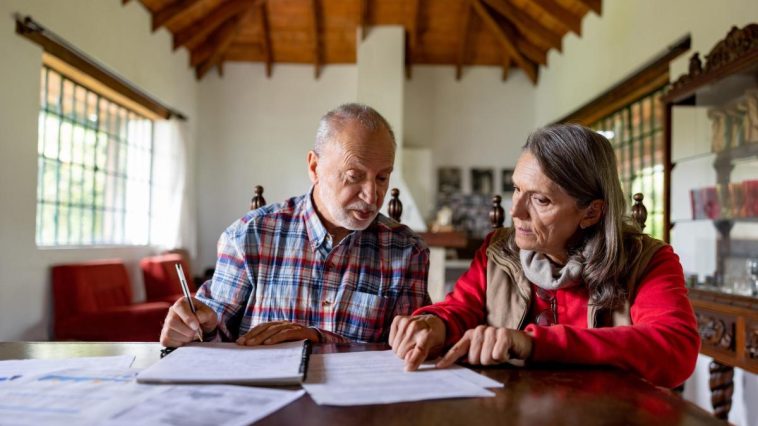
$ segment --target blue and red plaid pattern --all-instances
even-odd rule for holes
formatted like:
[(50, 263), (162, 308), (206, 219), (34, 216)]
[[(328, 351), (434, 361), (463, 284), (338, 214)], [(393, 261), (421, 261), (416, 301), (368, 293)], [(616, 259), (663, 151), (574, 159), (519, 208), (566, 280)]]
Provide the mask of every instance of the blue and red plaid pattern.
[(218, 245), (218, 257), (214, 276), (197, 290), (197, 298), (219, 314), (219, 331), (223, 340), (234, 340), (258, 324), (271, 321), (291, 321), (318, 328), (324, 342), (385, 342), (394, 315), (409, 315), (416, 309), (430, 303), (426, 285), (428, 269), (429, 251), (423, 241), (408, 228), (380, 214), (366, 230), (352, 232), (333, 248), (330, 236), (317, 216), (310, 193), (289, 199), (282, 203), (266, 206), (250, 212), (232, 225), (221, 235)]

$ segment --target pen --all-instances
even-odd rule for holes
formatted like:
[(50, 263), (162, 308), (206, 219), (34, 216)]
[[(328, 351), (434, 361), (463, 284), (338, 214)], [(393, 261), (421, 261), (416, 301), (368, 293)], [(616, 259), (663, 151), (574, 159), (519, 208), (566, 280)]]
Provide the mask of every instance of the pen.
[[(182, 290), (191, 310), (193, 314), (197, 320), (196, 309), (192, 299), (190, 293), (185, 277), (181, 263), (176, 263), (175, 266), (179, 279), (181, 284)], [(200, 330), (197, 330), (197, 336), (201, 342), (203, 342), (202, 333), (201, 335)], [(198, 322), (199, 325), (199, 319)]]

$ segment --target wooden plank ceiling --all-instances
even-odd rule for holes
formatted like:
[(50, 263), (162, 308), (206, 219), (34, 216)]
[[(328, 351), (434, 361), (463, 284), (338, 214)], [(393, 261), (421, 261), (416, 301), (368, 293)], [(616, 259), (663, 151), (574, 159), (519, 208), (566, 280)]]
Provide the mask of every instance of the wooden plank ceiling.
[(222, 73), (225, 61), (264, 62), (267, 75), (271, 75), (274, 65), (280, 63), (313, 64), (316, 79), (324, 65), (355, 63), (357, 28), (364, 37), (374, 25), (403, 25), (407, 31), (406, 68), (409, 78), (414, 64), (450, 65), (456, 66), (456, 77), (460, 80), (464, 66), (487, 65), (502, 67), (503, 80), (507, 79), (511, 66), (520, 69), (536, 85), (540, 65), (546, 65), (548, 50), (562, 51), (562, 39), (569, 32), (581, 36), (581, 20), (589, 11), (601, 14), (601, 0), (139, 0), (152, 15), (153, 32), (164, 27), (173, 34), (173, 49), (186, 48), (190, 53), (190, 62), (199, 80), (215, 67)]

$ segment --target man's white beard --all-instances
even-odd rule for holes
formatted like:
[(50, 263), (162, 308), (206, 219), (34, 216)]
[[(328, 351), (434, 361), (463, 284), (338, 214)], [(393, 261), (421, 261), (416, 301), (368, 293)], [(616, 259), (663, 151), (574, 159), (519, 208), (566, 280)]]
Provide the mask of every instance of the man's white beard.
[[(325, 191), (325, 187), (321, 186), (318, 188), (320, 197), (331, 217), (338, 223), (333, 224), (352, 231), (364, 230), (371, 224), (378, 214), (378, 209), (374, 206), (359, 200), (352, 203), (345, 208), (342, 208), (335, 203), (333, 197)], [(351, 215), (350, 210), (371, 211), (373, 214), (370, 219), (364, 222), (357, 219)]]

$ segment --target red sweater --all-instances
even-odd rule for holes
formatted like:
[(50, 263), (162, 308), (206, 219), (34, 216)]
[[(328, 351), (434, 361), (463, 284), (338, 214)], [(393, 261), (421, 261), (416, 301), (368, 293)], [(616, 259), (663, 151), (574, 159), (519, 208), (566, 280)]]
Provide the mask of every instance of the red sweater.
[[(687, 296), (680, 259), (667, 244), (657, 252), (650, 262), (647, 273), (642, 279), (630, 310), (632, 325), (588, 329), (587, 322), (588, 291), (583, 287), (556, 291), (558, 325), (549, 326), (527, 325), (525, 329), (533, 338), (533, 351), (529, 359), (530, 363), (558, 363), (592, 365), (609, 365), (632, 371), (657, 386), (674, 387), (685, 381), (694, 369), (700, 344), (693, 310)], [(435, 314), (445, 321), (447, 332), (446, 345), (452, 345), (460, 339), (465, 331), (486, 322), (486, 251), (491, 234), (478, 251), (468, 271), (459, 278), (453, 291), (441, 302), (418, 309), (414, 314)], [(533, 319), (534, 303), (541, 303), (532, 295), (533, 304), (528, 318)]]

